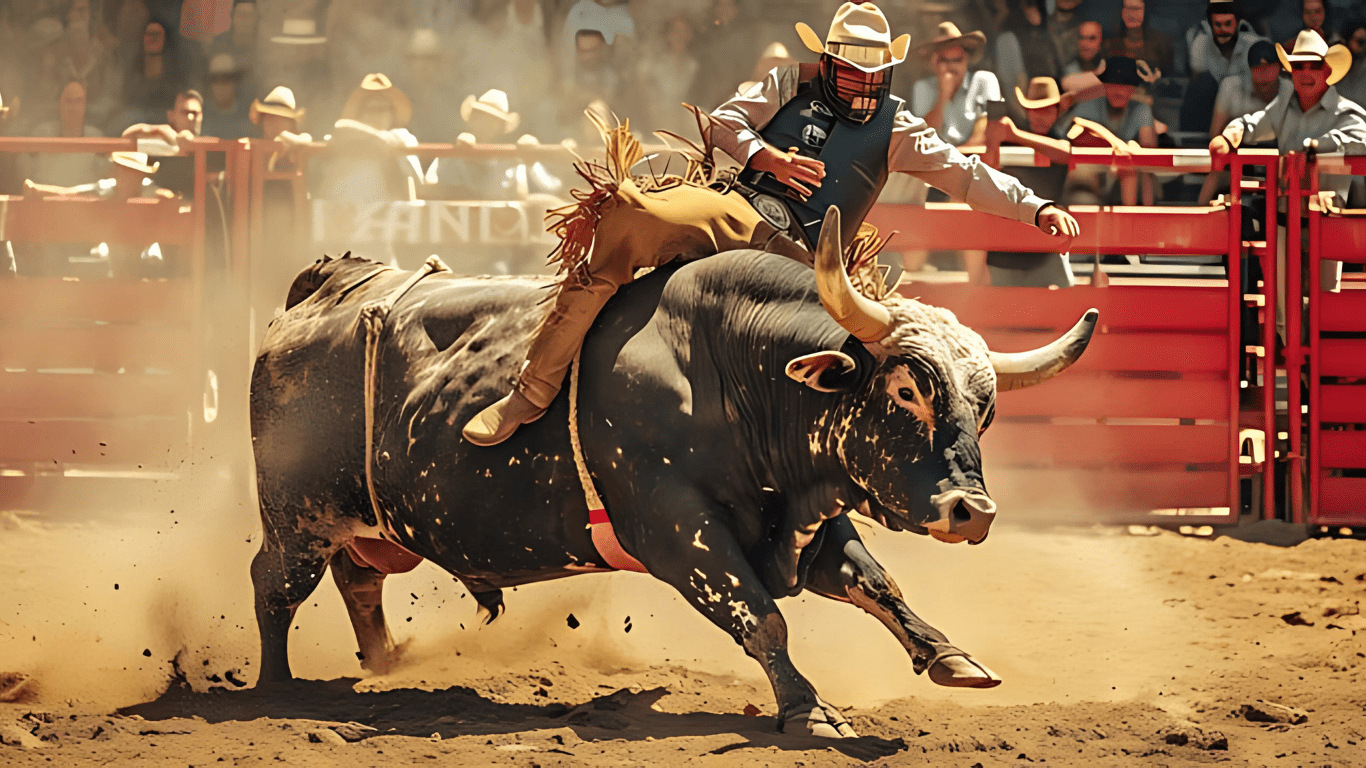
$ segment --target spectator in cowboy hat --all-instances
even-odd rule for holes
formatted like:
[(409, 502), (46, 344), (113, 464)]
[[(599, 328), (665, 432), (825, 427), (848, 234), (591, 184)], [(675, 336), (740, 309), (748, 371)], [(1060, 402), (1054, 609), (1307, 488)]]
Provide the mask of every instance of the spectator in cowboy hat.
[[(487, 160), (447, 157), (439, 160), (428, 172), (428, 184), (441, 184), (444, 188), (430, 196), (458, 199), (524, 199), (532, 193), (554, 194), (561, 191), (563, 183), (548, 172), (541, 163), (518, 160)], [(465, 130), (456, 137), (456, 145), (508, 144), (520, 125), (520, 115), (509, 110), (508, 95), (502, 91), (493, 88), (479, 97), (467, 96), (460, 108)], [(540, 143), (534, 136), (524, 134), (515, 142), (521, 147)]]
[(417, 185), (423, 183), (424, 176), (417, 157), (396, 155), (395, 150), (418, 145), (417, 138), (405, 128), (412, 117), (412, 101), (382, 73), (372, 73), (365, 76), (346, 101), (341, 118), (335, 122), (329, 141), (330, 160), (323, 165), (323, 195), (338, 199), (363, 201), (415, 199)]
[[(280, 34), (271, 35), (268, 44), (258, 44), (257, 71), (268, 72), (275, 83), (289, 87), (300, 102), (316, 106), (321, 99), (332, 93), (332, 79), (326, 53), (328, 38), (318, 33), (317, 24), (313, 18), (287, 17), (280, 24)], [(319, 130), (329, 126), (323, 123), (314, 127)], [(269, 6), (261, 8), (264, 15)]]
[(224, 52), (212, 55), (209, 64), (209, 100), (204, 104), (203, 135), (232, 140), (247, 137), (254, 133), (249, 116), (249, 105), (241, 93), (245, 70), (230, 53)]
[(1281, 65), (1274, 44), (1264, 40), (1257, 40), (1247, 50), (1247, 76), (1228, 76), (1221, 82), (1214, 105), (1213, 117), (1210, 128), (1211, 137), (1219, 135), (1234, 117), (1257, 112), (1267, 107), (1279, 92), (1280, 84)]
[[(1346, 75), (1351, 64), (1351, 51), (1342, 45), (1329, 46), (1317, 32), (1307, 29), (1300, 32), (1290, 52), (1278, 43), (1276, 49), (1282, 68), (1290, 73), (1293, 88), (1282, 88), (1265, 109), (1232, 119), (1219, 135), (1210, 140), (1209, 147), (1216, 168), (1222, 165), (1226, 155), (1247, 143), (1275, 140), (1279, 153), (1361, 151), (1366, 148), (1366, 108), (1339, 95), (1334, 85)], [(1335, 193), (1341, 206), (1351, 182), (1350, 176), (1325, 176), (1322, 183), (1324, 189)], [(1341, 262), (1325, 261), (1320, 288), (1336, 291), (1341, 272)], [(1284, 248), (1278, 248), (1278, 293), (1282, 294), (1285, 281)], [(1278, 311), (1278, 327), (1283, 328), (1283, 313)], [(1284, 229), (1278, 226), (1278, 239), (1284, 237)]]
[(969, 72), (969, 66), (980, 59), (987, 37), (980, 31), (962, 33), (952, 21), (939, 24), (937, 37), (915, 49), (914, 54), (929, 60), (935, 73), (935, 77), (922, 79), (914, 84), (910, 108), (913, 114), (919, 115), (947, 141), (956, 146), (981, 143), (986, 126), (986, 103), (1001, 100), (1000, 85), (993, 73), (982, 70)]
[[(987, 103), (1001, 100), (999, 81), (994, 74), (986, 70), (969, 71), (969, 66), (980, 60), (987, 39), (981, 30), (963, 34), (952, 21), (940, 22), (935, 38), (913, 50), (915, 57), (928, 60), (935, 75), (917, 81), (912, 88), (910, 111), (919, 116), (948, 143), (959, 147), (984, 143), (987, 120)], [(978, 284), (989, 284), (984, 251), (964, 251), (963, 260), (971, 280)], [(910, 187), (909, 200), (915, 203), (948, 201), (948, 196), (938, 190), (928, 190), (917, 180), (908, 179), (898, 184)], [(903, 253), (903, 264), (908, 271), (921, 271), (929, 255), (926, 251)]]
[[(1134, 91), (1144, 83), (1135, 60), (1126, 56), (1110, 56), (1105, 62), (1098, 78), (1104, 87), (1105, 98), (1092, 99), (1077, 105), (1072, 112), (1075, 124), (1069, 131), (1069, 137), (1075, 144), (1116, 147), (1115, 141), (1134, 144), (1143, 148), (1156, 148), (1157, 138), (1151, 107), (1146, 103), (1133, 99)], [(1133, 205), (1138, 202), (1140, 181), (1142, 186), (1142, 204), (1153, 205), (1152, 176), (1146, 173), (1136, 175), (1131, 169), (1119, 169), (1121, 204)], [(1096, 130), (1095, 126), (1104, 126), (1105, 132)]]
[[(1000, 118), (1006, 140), (1042, 151), (1055, 162), (1045, 167), (1012, 167), (1001, 169), (1046, 199), (1062, 199), (1068, 172), (1068, 157), (1071, 147), (1062, 139), (1064, 123), (1061, 118), (1066, 100), (1059, 90), (1056, 80), (1049, 77), (1036, 77), (1029, 82), (1027, 92), (1015, 87), (1015, 98), (1025, 111), (1029, 131), (1019, 131), (1009, 117)], [(1056, 286), (1064, 288), (1073, 286), (1073, 277), (1067, 259), (1059, 253), (989, 252), (986, 261), (992, 286), (1041, 287)]]
[(261, 136), (268, 141), (279, 141), (287, 147), (284, 157), (278, 153), (273, 154), (267, 163), (267, 169), (271, 171), (285, 169), (279, 166), (280, 162), (293, 163), (287, 157), (289, 150), (298, 145), (311, 142), (312, 138), (308, 133), (299, 131), (299, 125), (305, 114), (305, 109), (297, 106), (292, 90), (284, 86), (276, 86), (265, 98), (253, 101), (249, 110), (249, 120), (260, 128)]
[(1038, 77), (1056, 78), (1060, 76), (1062, 65), (1053, 39), (1048, 31), (1043, 0), (1016, 0), (1007, 18), (1006, 27), (998, 36), (995, 43), (995, 73), (1003, 85), (1004, 95), (1011, 113), (1016, 119), (1025, 119), (1024, 108), (1013, 99), (1016, 89), (1027, 85), (1030, 79)]

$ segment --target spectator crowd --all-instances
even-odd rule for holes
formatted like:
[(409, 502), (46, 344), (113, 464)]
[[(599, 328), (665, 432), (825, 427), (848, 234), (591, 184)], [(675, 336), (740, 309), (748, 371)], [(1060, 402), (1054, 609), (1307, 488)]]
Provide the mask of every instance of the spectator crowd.
[[(563, 185), (540, 168), (507, 169), (402, 157), (398, 170), (365, 166), (392, 162), (394, 148), (425, 142), (597, 142), (585, 112), (628, 119), (641, 135), (660, 128), (691, 136), (696, 125), (684, 102), (709, 110), (805, 52), (792, 28), (796, 20), (822, 28), (840, 2), (820, 0), (217, 0), (231, 6), (227, 31), (200, 35), (193, 7), (214, 7), (214, 0), (0, 0), (0, 93), (5, 103), (3, 134), (11, 136), (134, 136), (166, 140), (202, 135), (230, 139), (263, 136), (299, 143), (316, 137), (354, 149), (346, 166), (322, 169), (316, 185), (332, 197), (419, 197), (423, 188), (498, 199)], [(880, 4), (895, 33), (910, 32), (913, 57), (894, 71), (893, 91), (951, 142), (964, 147), (983, 144), (989, 119), (1006, 126), (1007, 139), (1050, 153), (1076, 143), (1119, 147), (1204, 146), (1293, 87), (1274, 43), (1292, 53), (1303, 30), (1314, 30), (1327, 46), (1345, 43), (1351, 59), (1329, 79), (1342, 101), (1366, 103), (1366, 4), (1358, 0), (889, 0)], [(1043, 196), (1065, 201), (1153, 202), (1164, 194), (1143, 174), (1075, 172), (1029, 178)], [(108, 162), (74, 155), (26, 159), (0, 186), (60, 189), (95, 183), (112, 173)], [(1264, 121), (1248, 138), (1274, 139)], [(891, 186), (888, 196), (924, 194)]]

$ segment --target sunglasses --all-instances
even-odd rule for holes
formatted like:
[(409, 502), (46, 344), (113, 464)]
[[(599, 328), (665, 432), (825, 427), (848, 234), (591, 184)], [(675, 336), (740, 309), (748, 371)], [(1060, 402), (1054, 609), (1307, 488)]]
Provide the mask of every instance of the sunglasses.
[(1320, 61), (1300, 61), (1291, 63), (1291, 71), (1318, 71), (1324, 69), (1324, 63)]

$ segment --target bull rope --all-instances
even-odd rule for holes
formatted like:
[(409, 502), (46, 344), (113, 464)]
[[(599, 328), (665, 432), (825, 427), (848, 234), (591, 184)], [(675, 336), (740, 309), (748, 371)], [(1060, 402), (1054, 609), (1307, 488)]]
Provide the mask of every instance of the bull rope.
[(597, 492), (586, 464), (579, 433), (578, 420), (578, 400), (580, 360), (581, 353), (576, 353), (570, 370), (569, 412), (568, 421), (571, 447), (575, 465), (589, 512), (589, 531), (594, 546), (611, 569), (647, 573), (647, 569), (638, 560), (623, 549), (615, 534), (613, 525)]
[(424, 263), (421, 269), (411, 274), (400, 286), (383, 298), (365, 304), (360, 311), (360, 319), (366, 330), (366, 342), (364, 364), (365, 451), (365, 477), (367, 490), (377, 524), (384, 528), (391, 527), (391, 522), (381, 506), (376, 491), (373, 474), (374, 452), (374, 420), (378, 373), (378, 342), (388, 315), (399, 299), (424, 278), (432, 274), (451, 271), (438, 256), (432, 255)]

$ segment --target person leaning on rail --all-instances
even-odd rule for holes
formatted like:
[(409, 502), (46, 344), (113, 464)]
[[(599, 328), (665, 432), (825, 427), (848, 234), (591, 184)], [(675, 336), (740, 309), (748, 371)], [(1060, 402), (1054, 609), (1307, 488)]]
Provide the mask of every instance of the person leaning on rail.
[[(1291, 74), (1292, 89), (1283, 88), (1265, 109), (1233, 119), (1209, 144), (1214, 167), (1222, 167), (1228, 155), (1244, 143), (1275, 141), (1281, 155), (1296, 152), (1339, 152), (1366, 147), (1366, 108), (1339, 95), (1333, 85), (1346, 75), (1351, 63), (1351, 52), (1343, 45), (1329, 46), (1317, 32), (1305, 29), (1298, 36), (1290, 52), (1278, 43), (1275, 47), (1283, 69)], [(1284, 334), (1285, 247), (1277, 248), (1278, 329)], [(1341, 274), (1341, 262), (1325, 260), (1320, 289), (1336, 292)], [(1324, 177), (1323, 187), (1344, 201), (1351, 180), (1350, 176)], [(1278, 242), (1285, 238), (1283, 222), (1277, 222)]]
[(676, 184), (658, 193), (642, 193), (629, 178), (620, 180), (612, 190), (595, 184), (595, 195), (604, 195), (590, 255), (579, 274), (563, 283), (552, 310), (537, 332), (513, 392), (476, 415), (462, 432), (475, 445), (493, 445), (510, 437), (518, 425), (538, 419), (552, 403), (593, 319), (619, 286), (632, 279), (636, 269), (748, 247), (766, 248), (811, 265), (810, 243), (817, 243), (828, 207), (837, 206), (842, 213), (841, 242), (851, 242), (891, 172), (910, 173), (977, 209), (1071, 238), (1080, 233), (1074, 218), (1014, 180), (957, 151), (890, 93), (890, 68), (905, 59), (910, 36), (891, 37), (887, 20), (875, 4), (846, 3), (837, 10), (825, 42), (805, 23), (796, 28), (805, 45), (822, 56), (819, 63), (773, 69), (764, 80), (714, 110), (708, 133), (714, 146), (745, 166), (728, 195), (701, 185)]

